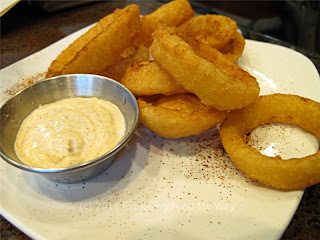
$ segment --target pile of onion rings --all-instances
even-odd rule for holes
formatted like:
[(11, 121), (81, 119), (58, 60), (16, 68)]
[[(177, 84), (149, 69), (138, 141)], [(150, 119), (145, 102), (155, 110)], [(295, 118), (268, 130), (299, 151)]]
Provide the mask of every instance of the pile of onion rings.
[(188, 20), (194, 15), (194, 11), (187, 0), (175, 0), (161, 6), (155, 11), (150, 14), (140, 17), (139, 5), (132, 4), (122, 9), (117, 9), (112, 13), (104, 17), (88, 31), (73, 42), (64, 50), (59, 55), (51, 64), (47, 71), (46, 78), (64, 74), (77, 73), (88, 73), (101, 75), (113, 78), (119, 81), (124, 75), (126, 70), (133, 62), (147, 60), (149, 59), (149, 49), (152, 39), (151, 34), (160, 22), (173, 26), (177, 26)]
[(253, 105), (230, 113), (220, 126), (220, 135), (223, 146), (228, 155), (235, 165), (249, 177), (258, 180), (266, 185), (281, 189), (298, 189), (310, 186), (320, 182), (320, 151), (312, 155), (302, 158), (294, 158), (287, 160), (283, 160), (279, 157), (270, 157), (263, 155), (258, 151), (247, 145), (246, 140), (246, 134), (261, 124), (275, 122), (286, 123), (300, 126), (320, 139), (320, 103), (296, 95), (274, 94), (260, 97)]
[[(126, 72), (120, 81), (123, 84), (137, 96), (140, 108), (141, 122), (159, 135), (168, 138), (180, 138), (200, 133), (219, 123), (226, 117), (227, 111), (235, 109), (239, 109), (252, 103), (257, 99), (260, 89), (256, 79), (234, 63), (241, 55), (244, 48), (244, 38), (237, 31), (237, 25), (234, 20), (222, 16), (212, 15), (191, 18), (194, 12), (186, 0), (178, 0), (164, 5), (152, 13), (142, 18), (142, 29), (135, 43), (150, 46), (152, 56), (155, 61), (136, 61), (126, 68)], [(200, 103), (216, 115), (208, 115), (205, 111), (200, 111), (196, 108)], [(176, 106), (187, 105), (188, 100), (189, 110), (183, 109), (176, 109)], [(171, 103), (164, 105), (158, 105), (158, 99)], [(202, 38), (196, 37), (193, 32), (198, 32), (199, 27)], [(197, 123), (194, 122), (195, 116), (202, 120)], [(185, 51), (189, 59), (184, 58), (182, 51)], [(210, 29), (214, 23), (215, 33)], [(184, 119), (184, 123), (180, 123), (179, 119)], [(167, 13), (170, 8), (170, 17)], [(206, 25), (207, 18), (210, 23)], [(177, 17), (180, 13), (182, 17)], [(146, 40), (142, 40), (143, 35)], [(178, 13), (172, 15), (172, 12)]]
[[(249, 177), (258, 180), (266, 185), (281, 189), (300, 189), (320, 182), (320, 152), (300, 159), (292, 159), (284, 161), (279, 157), (266, 157), (246, 144), (246, 134), (261, 124), (273, 122), (289, 123), (300, 126), (320, 139), (320, 103), (294, 95), (277, 94), (259, 97), (260, 89), (256, 79), (237, 65), (235, 63), (243, 53), (245, 40), (237, 30), (237, 23), (230, 18), (213, 14), (193, 17), (194, 11), (187, 0), (174, 0), (164, 5), (152, 13), (140, 18), (138, 5), (130, 5), (123, 9), (118, 9), (98, 22), (95, 26), (65, 49), (49, 67), (46, 78), (67, 73), (94, 73), (110, 77), (119, 81), (131, 90), (138, 99), (141, 123), (160, 136), (167, 138), (181, 138), (200, 133), (220, 123), (220, 135), (223, 146), (228, 155), (235, 165)], [(150, 49), (154, 60), (149, 60)]]

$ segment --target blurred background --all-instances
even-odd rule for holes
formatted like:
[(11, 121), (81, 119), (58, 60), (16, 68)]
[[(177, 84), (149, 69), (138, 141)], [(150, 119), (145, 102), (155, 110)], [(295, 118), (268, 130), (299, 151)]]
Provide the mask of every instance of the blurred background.
[(313, 52), (320, 52), (320, 21), (319, 17), (320, 7), (320, 1), (299, 1), (284, 0), (280, 1), (206, 1), (194, 2), (200, 4), (208, 5), (211, 9), (213, 13), (228, 15), (236, 19), (241, 30), (243, 30), (244, 34), (256, 34), (258, 38), (260, 34), (265, 35), (263, 37), (286, 42), (293, 44), (297, 46)]
[[(116, 7), (120, 8), (133, 3), (143, 6), (141, 14), (148, 14), (167, 1), (149, 0), (138, 0), (134, 1), (124, 0), (109, 1), (103, 0), (73, 0), (69, 1), (63, 0), (0, 0), (0, 8), (6, 4), (10, 7), (2, 11), (0, 16), (1, 30), (1, 55), (0, 69), (35, 52), (50, 44), (55, 42), (71, 33), (97, 21), (104, 16), (108, 14)], [(194, 10), (199, 14), (205, 14), (209, 13), (220, 14), (231, 17), (236, 20), (244, 38), (272, 43), (285, 46), (298, 51), (308, 57), (320, 71), (320, 1), (285, 0), (269, 1), (252, 0), (248, 1), (207, 1), (201, 1), (189, 0)]]
[[(320, 53), (320, 21), (319, 17), (320, 7), (320, 0), (310, 1), (297, 0), (259, 1), (209, 1), (190, 1), (197, 13), (203, 14), (208, 13), (222, 14), (234, 18), (237, 22), (244, 35), (249, 34), (256, 34), (258, 38), (269, 38), (290, 43), (310, 51)], [(37, 1), (27, 0), (28, 4), (48, 12), (53, 12), (83, 4), (87, 4), (95, 2), (94, 0), (66, 1)], [(147, 1), (135, 1), (138, 2), (149, 2)], [(160, 2), (169, 2), (167, 1), (157, 1)], [(260, 34), (265, 35), (260, 37)]]
[[(269, 41), (283, 41), (283, 44), (289, 43), (306, 50), (310, 52), (320, 53), (320, 21), (319, 17), (320, 7), (320, 1), (285, 0), (271, 1), (209, 1), (201, 1), (189, 0), (196, 11), (201, 14), (210, 13), (222, 14), (234, 18), (238, 23), (239, 27), (245, 36), (251, 34), (251, 38), (254, 34), (258, 39), (269, 38)], [(57, 12), (69, 8), (75, 7), (86, 4), (94, 4), (102, 1), (88, 0), (57, 1), (29, 0), (22, 0), (20, 4), (28, 5), (29, 10), (36, 10), (51, 13)], [(138, 1), (104, 1), (105, 2), (135, 2), (139, 4), (143, 4), (147, 2), (155, 2), (164, 3), (169, 1), (142, 0)], [(15, 2), (18, 0), (0, 0), (3, 1), (10, 1)]]

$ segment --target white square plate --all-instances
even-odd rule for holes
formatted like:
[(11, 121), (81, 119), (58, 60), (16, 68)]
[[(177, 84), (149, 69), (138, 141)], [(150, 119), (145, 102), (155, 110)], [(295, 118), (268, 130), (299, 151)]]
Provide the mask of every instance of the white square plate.
[[(38, 239), (205, 239), (279, 239), (291, 220), (304, 191), (281, 191), (269, 188), (247, 178), (236, 168), (223, 151), (217, 128), (211, 129), (198, 136), (177, 140), (170, 140), (159, 137), (143, 126), (139, 126), (136, 133), (126, 148), (122, 150), (110, 167), (99, 176), (83, 183), (69, 185), (52, 182), (40, 176), (15, 168), (4, 161), (0, 162), (0, 188), (1, 192), (0, 205), (1, 214), (29, 236)], [(275, 45), (247, 40), (245, 50), (238, 64), (257, 78), (261, 88), (261, 94), (280, 93), (297, 94), (320, 102), (320, 82), (317, 70), (308, 58), (292, 50)], [(85, 28), (67, 37), (35, 54), (0, 71), (1, 104), (9, 97), (7, 91), (24, 79), (45, 72), (53, 59), (76, 38), (89, 28)]]

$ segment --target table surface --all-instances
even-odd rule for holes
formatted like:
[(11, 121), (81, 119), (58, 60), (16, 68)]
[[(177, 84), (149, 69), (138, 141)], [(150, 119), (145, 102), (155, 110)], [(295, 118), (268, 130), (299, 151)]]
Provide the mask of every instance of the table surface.
[[(0, 69), (1, 69), (30, 55), (46, 47), (68, 35), (76, 31), (97, 21), (104, 16), (110, 13), (116, 8), (121, 8), (133, 2), (140, 5), (141, 14), (148, 14), (157, 8), (162, 4), (157, 1), (97, 1), (85, 5), (81, 5), (66, 9), (49, 13), (42, 10), (43, 6), (39, 6), (29, 5), (25, 2), (19, 3), (1, 18), (1, 54)], [(320, 239), (320, 184), (307, 188), (299, 206), (292, 220), (281, 239)], [(1, 239), (31, 239), (16, 228), (9, 222), (1, 216), (1, 229), (0, 233)], [(319, 58), (314, 58), (312, 53), (310, 58), (319, 70)], [(260, 39), (255, 36), (251, 35), (253, 39)]]

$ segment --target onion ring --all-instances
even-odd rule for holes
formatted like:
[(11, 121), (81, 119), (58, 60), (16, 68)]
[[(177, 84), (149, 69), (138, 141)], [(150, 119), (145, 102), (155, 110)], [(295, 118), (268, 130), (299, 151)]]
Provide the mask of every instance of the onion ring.
[(163, 137), (172, 139), (181, 138), (193, 135), (197, 135), (221, 122), (227, 115), (227, 111), (220, 111), (202, 104), (196, 96), (188, 94), (175, 94), (177, 95), (163, 96), (152, 96), (148, 98), (139, 98), (138, 101), (140, 112), (140, 122), (157, 134)]
[(121, 9), (117, 9), (111, 14), (103, 18), (91, 29), (68, 46), (52, 63), (48, 70), (46, 77), (50, 77), (64, 74), (77, 73), (89, 73), (98, 74), (105, 68), (115, 63), (119, 55), (130, 46), (132, 42), (137, 36), (140, 30), (140, 16), (139, 5), (133, 4)]
[[(151, 52), (154, 59), (159, 64), (181, 85), (189, 92), (193, 93), (198, 96), (201, 101), (205, 104), (214, 106), (217, 110), (230, 110), (239, 109), (253, 103), (259, 95), (260, 89), (256, 79), (236, 65), (231, 62), (215, 49), (210, 47), (211, 52), (208, 57), (209, 61), (204, 58), (206, 54), (200, 49), (194, 49), (185, 41), (180, 37), (185, 34), (177, 28), (160, 24), (153, 34), (154, 40), (151, 46)], [(203, 44), (199, 43), (198, 46), (206, 46)]]
[(179, 28), (202, 43), (210, 46), (215, 48), (219, 50), (226, 46), (228, 43), (237, 32), (237, 23), (232, 19), (228, 17), (220, 15), (210, 14), (205, 15), (200, 15), (192, 18), (179, 26)]
[(120, 82), (127, 87), (135, 96), (147, 96), (161, 94), (166, 95), (170, 95), (180, 93), (186, 93), (186, 90), (171, 77), (160, 65), (155, 62), (149, 61), (134, 62), (127, 70), (125, 75)]
[(276, 94), (260, 97), (253, 105), (230, 113), (220, 126), (220, 135), (223, 146), (228, 155), (235, 165), (249, 177), (270, 186), (281, 189), (298, 189), (310, 186), (320, 182), (320, 150), (316, 153), (303, 158), (295, 158), (284, 160), (278, 157), (268, 157), (262, 154), (257, 150), (252, 148), (246, 144), (246, 134), (259, 125), (272, 122), (286, 123), (300, 126), (305, 130), (313, 134), (320, 140), (320, 103), (296, 95)]

